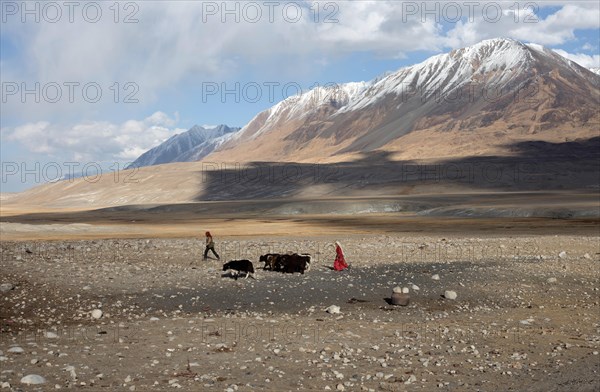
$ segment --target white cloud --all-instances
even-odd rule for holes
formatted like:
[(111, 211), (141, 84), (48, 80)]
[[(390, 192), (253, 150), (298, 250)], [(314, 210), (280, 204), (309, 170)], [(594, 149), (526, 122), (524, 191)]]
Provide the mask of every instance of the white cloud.
[(600, 68), (600, 55), (596, 54), (595, 55), (591, 55), (579, 53), (569, 53), (563, 50), (559, 49), (555, 49), (554, 51), (562, 56), (571, 60), (586, 68)]
[[(8, 22), (2, 24), (5, 38), (24, 49), (20, 57), (2, 63), (3, 72), (10, 72), (10, 76), (41, 81), (59, 81), (98, 82), (107, 89), (114, 82), (137, 82), (145, 102), (157, 99), (161, 90), (173, 87), (187, 78), (203, 81), (235, 75), (249, 65), (263, 67), (280, 72), (289, 67), (296, 70), (300, 65), (298, 58), (310, 59), (307, 66), (313, 66), (315, 57), (330, 57), (357, 51), (371, 51), (387, 57), (401, 57), (408, 52), (418, 50), (436, 51), (468, 45), (487, 38), (505, 36), (546, 45), (561, 44), (573, 38), (575, 29), (598, 28), (600, 8), (597, 2), (568, 3), (554, 13), (536, 23), (524, 23), (529, 12), (522, 8), (527, 2), (520, 2), (518, 17), (516, 22), (514, 2), (501, 3), (505, 13), (499, 21), (494, 21), (495, 7), (484, 8), (485, 2), (474, 8), (472, 14), (462, 1), (462, 17), (474, 16), (473, 23), (458, 23), (454, 29), (444, 32), (438, 22), (453, 16), (453, 12), (445, 9), (444, 2), (377, 1), (330, 2), (331, 8), (324, 9), (325, 2), (294, 2), (303, 5), (301, 19), (293, 24), (287, 15), (293, 15), (296, 7), (290, 7), (287, 13), (283, 2), (273, 9), (273, 22), (269, 22), (269, 8), (256, 1), (262, 13), (258, 23), (248, 21), (253, 15), (244, 2), (225, 3), (188, 1), (178, 2), (135, 2), (137, 9), (120, 9), (119, 23), (114, 23), (113, 3), (101, 3), (104, 15), (98, 23), (89, 23), (82, 19), (81, 10), (76, 10), (74, 23), (69, 23), (65, 14), (58, 23), (21, 23), (18, 15), (8, 17)], [(235, 15), (222, 13), (223, 6), (238, 7), (239, 24), (234, 21)], [(133, 12), (139, 23), (122, 23), (123, 18)], [(220, 9), (212, 16), (206, 9), (210, 4)], [(427, 13), (425, 8), (438, 7), (433, 13)], [(323, 23), (335, 19), (338, 23)]]
[(175, 134), (185, 131), (185, 129), (175, 128), (176, 120), (161, 112), (157, 112), (142, 120), (131, 120), (118, 124), (107, 122), (87, 122), (66, 126), (44, 122), (29, 123), (13, 128), (3, 128), (2, 132), (6, 141), (16, 142), (33, 153), (40, 153), (66, 160), (107, 162), (114, 161), (133, 160), (149, 149), (159, 144)]
[[(544, 18), (540, 17), (540, 9), (525, 8), (527, 4), (538, 6), (539, 3), (525, 2), (520, 2), (519, 7), (515, 7), (516, 2), (513, 4), (503, 3), (503, 15), (497, 22), (493, 22), (495, 15), (492, 8), (488, 9), (487, 16), (478, 18), (471, 23), (457, 23), (456, 27), (448, 32), (449, 44), (454, 47), (467, 46), (488, 38), (503, 37), (508, 37), (523, 41), (532, 42), (547, 46), (560, 45), (574, 39), (576, 29), (599, 29), (600, 5), (596, 2), (579, 2), (563, 5), (560, 9)], [(559, 6), (559, 1), (546, 4), (552, 6)]]
[[(18, 95), (9, 97), (9, 102), (3, 104), (3, 123), (24, 124), (11, 129), (10, 140), (22, 143), (33, 152), (58, 154), (62, 151), (96, 159), (111, 157), (133, 157), (177, 132), (178, 114), (170, 117), (160, 111), (143, 120), (131, 120), (117, 123), (111, 119), (130, 115), (123, 99), (131, 91), (124, 88), (125, 82), (134, 82), (139, 89), (135, 95), (142, 110), (155, 110), (164, 92), (181, 91), (182, 98), (201, 82), (240, 79), (263, 73), (275, 81), (307, 73), (317, 75), (337, 57), (359, 52), (372, 52), (384, 58), (402, 58), (415, 51), (435, 52), (471, 45), (484, 39), (503, 36), (550, 46), (563, 44), (574, 39), (577, 29), (599, 29), (600, 3), (591, 1), (515, 2), (479, 2), (471, 16), (465, 2), (459, 2), (463, 17), (473, 16), (473, 20), (450, 25), (442, 23), (447, 2), (430, 2), (375, 0), (328, 2), (299, 1), (293, 4), (302, 4), (302, 17), (292, 24), (293, 9), (284, 16), (285, 3), (280, 3), (274, 10), (272, 22), (265, 2), (253, 2), (260, 6), (262, 14), (258, 23), (251, 23), (242, 11), (250, 2), (153, 1), (124, 3), (94, 2), (103, 8), (103, 17), (97, 24), (83, 21), (81, 7), (75, 10), (75, 23), (68, 23), (66, 9), (59, 23), (21, 23), (21, 15), (11, 16), (2, 25), (3, 42), (8, 49), (0, 62), (3, 81), (98, 83), (103, 90), (102, 102), (90, 103), (82, 100), (80, 88), (73, 103), (64, 98), (57, 103), (23, 103)], [(208, 15), (206, 4), (239, 8), (240, 21), (235, 22), (231, 14)], [(523, 8), (526, 4), (559, 7), (543, 19)], [(598, 56), (577, 53), (566, 56), (581, 64), (598, 66)], [(495, 8), (483, 8), (488, 4), (501, 4), (504, 9), (499, 21), (494, 21)], [(123, 23), (124, 17), (132, 12), (138, 23)], [(120, 5), (119, 22), (114, 22), (114, 4)], [(118, 104), (111, 88), (115, 82), (119, 83)], [(429, 14), (421, 7), (439, 7)], [(77, 124), (62, 128), (58, 123)], [(124, 9), (125, 4), (134, 4), (134, 8)], [(526, 17), (536, 23), (525, 23)]]

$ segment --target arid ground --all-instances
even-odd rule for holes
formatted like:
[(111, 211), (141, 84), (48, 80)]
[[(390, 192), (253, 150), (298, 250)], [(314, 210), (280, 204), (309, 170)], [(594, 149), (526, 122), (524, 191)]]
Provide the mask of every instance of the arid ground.
[[(224, 205), (197, 204), (94, 211), (3, 211), (2, 223), (0, 316), (0, 385), (8, 390), (36, 390), (73, 389), (111, 391), (126, 390), (251, 391), (323, 390), (426, 391), (596, 391), (600, 389), (599, 223), (597, 217), (447, 217), (402, 213), (321, 214), (314, 205), (292, 216), (271, 205), (267, 214), (253, 206), (255, 213), (225, 214)], [(307, 274), (284, 274), (260, 269), (258, 255), (269, 252), (310, 252), (314, 260)], [(257, 269), (255, 278), (233, 280), (221, 271), (221, 260), (202, 261), (204, 230), (212, 230), (222, 260), (250, 258)], [(341, 272), (332, 271), (335, 239), (341, 242), (351, 269)], [(410, 287), (410, 304), (405, 307), (391, 305), (388, 300), (395, 286)], [(30, 387), (19, 381), (30, 373), (44, 377), (47, 383)], [(444, 298), (445, 290), (456, 291), (456, 300)], [(330, 305), (340, 306), (340, 314), (325, 312)]]

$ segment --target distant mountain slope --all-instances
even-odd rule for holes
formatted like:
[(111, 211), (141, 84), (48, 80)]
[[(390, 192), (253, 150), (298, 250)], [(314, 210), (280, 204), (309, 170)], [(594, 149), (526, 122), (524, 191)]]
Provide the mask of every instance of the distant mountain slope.
[(269, 109), (260, 113), (228, 141), (208, 157), (220, 161), (232, 156), (241, 161), (334, 161), (354, 159), (357, 154), (378, 150), (395, 152), (397, 157), (404, 159), (475, 155), (487, 153), (509, 153), (498, 147), (520, 140), (545, 140), (558, 142), (579, 137), (594, 137), (599, 123), (597, 108), (600, 104), (600, 76), (550, 50), (534, 44), (529, 45), (510, 39), (492, 39), (461, 49), (435, 56), (419, 64), (401, 69), (370, 82), (349, 83), (329, 88), (317, 88), (301, 95), (287, 98)]
[[(276, 199), (282, 202), (279, 214), (309, 213), (300, 200), (325, 200), (340, 197), (361, 197), (375, 201), (381, 197), (395, 198), (413, 194), (448, 195), (469, 193), (546, 191), (560, 193), (566, 198), (587, 194), (595, 204), (584, 209), (599, 217), (597, 198), (600, 174), (600, 137), (559, 143), (537, 142), (520, 142), (511, 146), (515, 153), (510, 156), (474, 156), (443, 160), (421, 160), (401, 161), (391, 160), (389, 154), (368, 154), (352, 162), (324, 163), (258, 163), (247, 165), (235, 163), (186, 162), (160, 165), (106, 174), (93, 181), (82, 178), (45, 184), (3, 199), (1, 206), (4, 210), (34, 211), (45, 208), (96, 208), (114, 206), (133, 205), (131, 212), (138, 208), (168, 212), (170, 206), (162, 208), (160, 204), (171, 204), (223, 200), (259, 200)], [(267, 204), (249, 204), (257, 215), (268, 212)], [(382, 212), (405, 211), (401, 204), (394, 203), (391, 210), (373, 210)], [(414, 206), (417, 210), (432, 208), (417, 200)], [(337, 210), (334, 200), (320, 212)], [(194, 210), (212, 210), (212, 205), (197, 205)], [(235, 214), (240, 208), (235, 204), (228, 213)], [(549, 203), (556, 199), (548, 194), (543, 196)], [(0, 218), (4, 222), (12, 221), (9, 215)], [(360, 211), (371, 207), (363, 206)]]
[(225, 125), (220, 125), (214, 128), (206, 128), (196, 125), (186, 132), (173, 136), (161, 144), (144, 153), (128, 166), (128, 168), (134, 168), (176, 162), (188, 162), (200, 160), (226, 141), (237, 132), (241, 128), (232, 128)]

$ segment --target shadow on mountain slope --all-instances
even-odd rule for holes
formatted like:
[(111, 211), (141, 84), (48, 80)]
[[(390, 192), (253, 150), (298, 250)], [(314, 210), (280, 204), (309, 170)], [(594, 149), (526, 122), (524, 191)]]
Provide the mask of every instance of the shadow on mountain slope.
[[(460, 218), (462, 227), (473, 218), (487, 218), (479, 223), (473, 221), (475, 231), (519, 226), (524, 233), (540, 225), (527, 218), (547, 218), (540, 227), (550, 224), (559, 231), (561, 224), (549, 223), (548, 219), (567, 219), (587, 230), (597, 231), (600, 206), (598, 199), (600, 176), (600, 136), (586, 140), (562, 143), (534, 142), (517, 143), (510, 147), (514, 155), (509, 157), (487, 156), (439, 161), (393, 161), (388, 153), (371, 153), (354, 162), (329, 164), (255, 163), (245, 170), (238, 165), (223, 166), (213, 163), (218, 170), (203, 170), (194, 174), (202, 177), (202, 189), (193, 203), (127, 205), (76, 212), (42, 212), (0, 217), (1, 221), (33, 224), (86, 222), (103, 223), (135, 222), (149, 224), (183, 223), (208, 219), (230, 221), (245, 219), (269, 222), (289, 222), (339, 228), (392, 231), (455, 230), (454, 223), (439, 218)], [(503, 218), (493, 223), (494, 218)]]
[(394, 161), (387, 152), (365, 153), (362, 159), (351, 162), (325, 164), (257, 162), (245, 167), (233, 164), (207, 163), (207, 167), (213, 166), (216, 170), (207, 170), (200, 173), (204, 187), (196, 197), (195, 201), (241, 200), (304, 197), (310, 198), (313, 192), (320, 197), (384, 195), (401, 195), (421, 193), (487, 192), (554, 191), (564, 190), (577, 191), (598, 191), (600, 179), (600, 136), (585, 140), (556, 143), (537, 141), (521, 142), (508, 146), (513, 156), (481, 156), (435, 161)]

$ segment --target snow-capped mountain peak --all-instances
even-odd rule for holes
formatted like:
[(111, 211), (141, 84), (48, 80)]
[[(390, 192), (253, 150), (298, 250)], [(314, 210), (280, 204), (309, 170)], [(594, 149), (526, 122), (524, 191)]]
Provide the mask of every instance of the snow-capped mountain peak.
[(538, 129), (552, 129), (571, 120), (579, 124), (588, 124), (594, 112), (591, 108), (597, 100), (593, 92), (600, 88), (600, 78), (574, 62), (551, 50), (535, 44), (526, 44), (512, 39), (498, 38), (480, 42), (474, 45), (431, 57), (420, 63), (402, 68), (367, 82), (347, 83), (334, 86), (318, 87), (303, 94), (287, 98), (257, 115), (239, 132), (214, 153), (216, 157), (225, 158), (233, 153), (238, 158), (253, 159), (264, 156), (270, 159), (306, 159), (378, 149), (397, 141), (414, 131), (424, 129), (473, 130), (497, 124), (498, 129), (517, 129), (521, 132), (534, 132)]
[[(360, 109), (372, 104), (391, 93), (398, 94), (418, 90), (424, 93), (447, 93), (459, 86), (476, 79), (475, 74), (482, 75), (489, 72), (526, 68), (533, 58), (528, 46), (516, 40), (505, 38), (497, 38), (483, 41), (470, 47), (454, 50), (448, 53), (434, 56), (418, 64), (402, 68), (394, 72), (389, 72), (369, 82), (353, 82), (328, 86), (317, 87), (305, 93), (289, 97), (278, 103), (258, 116), (268, 115), (264, 125), (280, 120), (282, 115), (288, 119), (306, 116), (325, 104), (331, 106), (341, 113)], [(500, 83), (511, 77), (509, 73), (498, 72), (500, 79), (496, 81)], [(241, 138), (246, 132), (245, 127), (234, 138)], [(251, 136), (255, 137), (260, 133), (256, 133)]]
[(231, 128), (225, 125), (212, 126), (208, 128), (196, 125), (187, 131), (179, 134), (174, 135), (159, 145), (144, 153), (128, 166), (128, 168), (140, 167), (175, 162), (187, 162), (199, 160), (213, 151), (232, 137), (240, 128)]

